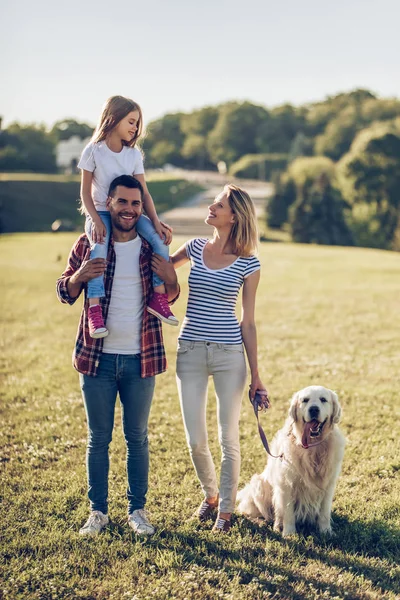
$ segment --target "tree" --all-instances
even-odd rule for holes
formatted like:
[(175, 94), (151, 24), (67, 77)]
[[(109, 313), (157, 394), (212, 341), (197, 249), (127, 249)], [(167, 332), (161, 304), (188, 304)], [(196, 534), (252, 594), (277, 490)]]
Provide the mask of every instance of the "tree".
[(313, 137), (323, 133), (330, 121), (335, 118), (343, 110), (352, 106), (360, 107), (367, 101), (376, 99), (376, 96), (369, 91), (363, 89), (359, 89), (351, 92), (343, 93), (327, 98), (323, 101), (309, 105), (306, 117), (306, 135)]
[(183, 166), (184, 162), (181, 155), (181, 150), (184, 140), (184, 136), (181, 129), (181, 124), (182, 113), (168, 114), (161, 118), (149, 124), (142, 146), (146, 156), (146, 166), (162, 167), (166, 162), (171, 163), (177, 166)]
[(288, 104), (273, 109), (268, 114), (261, 124), (258, 136), (258, 151), (266, 153), (289, 153), (292, 142), (300, 131), (303, 131), (305, 122), (303, 111)]
[(191, 134), (187, 136), (183, 145), (181, 153), (184, 159), (188, 160), (188, 165), (203, 171), (206, 167), (210, 168), (212, 165), (209, 161), (209, 157), (207, 148), (206, 139), (204, 136), (197, 134)]
[[(352, 205), (367, 204), (373, 211), (369, 211), (370, 221), (370, 232), (374, 231), (381, 237), (381, 245), (388, 248), (392, 247), (400, 226), (400, 118), (390, 122), (378, 123), (360, 132), (354, 141), (348, 154), (343, 157), (339, 164), (340, 181), (346, 197)], [(378, 231), (373, 224), (374, 220), (379, 226)]]
[(357, 132), (364, 127), (364, 125), (358, 107), (351, 106), (343, 110), (337, 117), (332, 119), (327, 125), (322, 135), (316, 136), (314, 148), (315, 154), (320, 155), (324, 155), (336, 161), (340, 159), (349, 149)]
[(55, 158), (55, 144), (46, 131), (44, 125), (29, 125), (23, 126), (17, 123), (12, 123), (0, 136), (0, 168), (13, 170), (51, 173), (57, 170)]
[(293, 179), (285, 175), (276, 176), (273, 181), (274, 185), (274, 193), (268, 201), (266, 209), (266, 219), (268, 227), (273, 228), (281, 228), (288, 220), (288, 213), (290, 206), (296, 201), (296, 186)]
[(295, 242), (331, 245), (353, 245), (353, 238), (344, 216), (344, 209), (348, 207), (338, 190), (332, 186), (327, 175), (323, 174), (311, 185), (305, 184), (299, 192), (297, 200), (290, 210), (290, 226), (292, 237)]
[(268, 114), (267, 110), (262, 107), (254, 105), (248, 102), (242, 103), (230, 103), (222, 106), (214, 128), (209, 135), (207, 145), (210, 157), (214, 164), (223, 161), (229, 166), (243, 155), (256, 153), (259, 149), (259, 133), (263, 120), (267, 118)]
[(65, 119), (56, 122), (51, 129), (50, 134), (57, 142), (63, 140), (67, 140), (74, 136), (78, 137), (82, 140), (92, 136), (94, 129), (93, 127), (85, 123), (79, 122), (73, 119)]

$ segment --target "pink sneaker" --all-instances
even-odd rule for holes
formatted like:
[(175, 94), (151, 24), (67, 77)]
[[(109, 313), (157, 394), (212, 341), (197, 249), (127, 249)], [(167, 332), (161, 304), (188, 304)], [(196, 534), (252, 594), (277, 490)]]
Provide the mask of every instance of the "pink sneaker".
[(104, 323), (102, 313), (101, 305), (89, 306), (88, 316), (89, 326), (89, 333), (91, 337), (97, 339), (106, 337), (109, 333)]
[(152, 314), (165, 323), (176, 327), (179, 323), (178, 319), (174, 316), (169, 307), (168, 302), (168, 295), (154, 292), (152, 297), (147, 307), (147, 311)]

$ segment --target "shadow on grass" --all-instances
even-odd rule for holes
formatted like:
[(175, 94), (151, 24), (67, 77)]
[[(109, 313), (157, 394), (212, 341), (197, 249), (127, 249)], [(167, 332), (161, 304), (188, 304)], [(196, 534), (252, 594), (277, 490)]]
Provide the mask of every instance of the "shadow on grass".
[[(185, 532), (179, 529), (171, 530), (167, 528), (159, 532), (159, 537), (150, 542), (153, 546), (166, 548), (176, 546), (177, 540), (184, 554), (184, 564), (188, 565), (193, 564), (215, 570), (221, 568), (231, 576), (239, 576), (240, 584), (248, 584), (255, 578), (262, 579), (262, 588), (271, 592), (279, 592), (279, 598), (289, 597), (300, 600), (308, 600), (310, 592), (302, 593), (294, 589), (300, 582), (307, 587), (311, 585), (322, 594), (337, 595), (341, 597), (350, 593), (352, 598), (365, 598), (363, 590), (358, 590), (356, 581), (350, 591), (347, 583), (340, 584), (335, 580), (327, 582), (309, 575), (302, 577), (301, 570), (296, 574), (290, 562), (287, 567), (275, 564), (276, 553), (269, 559), (263, 543), (264, 537), (282, 544), (295, 552), (295, 558), (304, 564), (304, 560), (315, 560), (343, 571), (350, 571), (354, 576), (368, 578), (378, 593), (391, 592), (395, 594), (400, 592), (399, 585), (391, 574), (398, 564), (400, 531), (380, 521), (365, 523), (335, 516), (334, 521), (336, 535), (327, 537), (322, 536), (316, 531), (307, 527), (299, 528), (299, 535), (284, 539), (267, 524), (260, 525), (242, 517), (236, 518), (232, 534), (237, 527), (240, 535), (255, 541), (253, 544), (244, 540), (240, 550), (229, 548), (229, 538), (222, 535), (213, 539), (207, 539), (202, 534), (202, 530)], [(376, 559), (385, 560), (387, 568), (376, 566)]]

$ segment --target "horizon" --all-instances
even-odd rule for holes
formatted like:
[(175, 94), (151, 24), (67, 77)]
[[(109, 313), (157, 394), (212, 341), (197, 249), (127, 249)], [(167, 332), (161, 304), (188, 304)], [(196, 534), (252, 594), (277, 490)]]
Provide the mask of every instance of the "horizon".
[[(400, 96), (393, 95), (389, 96), (381, 94), (374, 90), (370, 89), (357, 87), (346, 90), (338, 90), (337, 92), (328, 94), (321, 98), (317, 98), (298, 103), (286, 101), (273, 105), (264, 104), (248, 98), (227, 99), (215, 104), (206, 104), (186, 110), (167, 111), (146, 121), (145, 118), (145, 125), (162, 118), (168, 114), (179, 114), (177, 113), (190, 114), (210, 106), (220, 106), (231, 102), (244, 103), (250, 103), (254, 105), (262, 106), (268, 110), (272, 110), (281, 106), (289, 105), (298, 108), (321, 103), (330, 99), (338, 96), (352, 93), (359, 90), (369, 92), (379, 99), (396, 99), (400, 100)], [(8, 121), (0, 112), (0, 119), (2, 119), (2, 129), (6, 129), (10, 124), (17, 123), (22, 126), (26, 126), (33, 125), (40, 126), (44, 125), (48, 131), (54, 126), (56, 122), (72, 119), (91, 126), (96, 127), (96, 122), (83, 120), (73, 115), (68, 115), (59, 118), (55, 121), (51, 122), (39, 121), (26, 121), (18, 120)]]

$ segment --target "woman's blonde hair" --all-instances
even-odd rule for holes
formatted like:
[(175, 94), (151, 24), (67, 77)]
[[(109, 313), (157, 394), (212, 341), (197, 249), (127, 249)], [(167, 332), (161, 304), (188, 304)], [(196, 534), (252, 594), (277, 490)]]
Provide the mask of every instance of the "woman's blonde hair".
[(113, 96), (108, 99), (104, 105), (100, 119), (91, 139), (93, 143), (104, 141), (114, 128), (117, 126), (119, 122), (131, 112), (138, 111), (139, 116), (136, 133), (132, 140), (128, 142), (124, 141), (122, 143), (133, 148), (142, 134), (143, 128), (143, 120), (141, 108), (137, 103), (130, 99), (120, 96)]
[(230, 207), (235, 217), (229, 238), (232, 242), (234, 247), (234, 253), (243, 257), (248, 257), (257, 253), (258, 241), (258, 231), (256, 214), (254, 204), (247, 192), (235, 185), (230, 184), (225, 186), (224, 191), (226, 191)]

